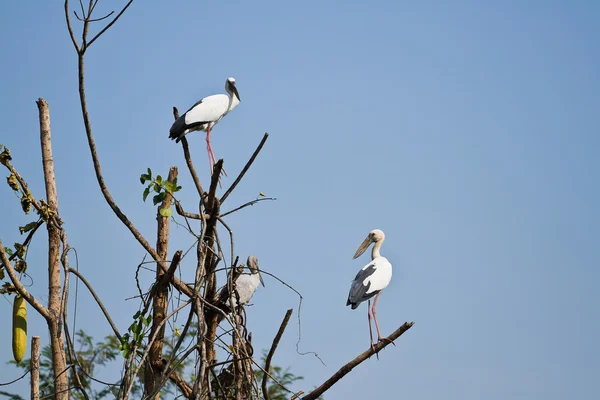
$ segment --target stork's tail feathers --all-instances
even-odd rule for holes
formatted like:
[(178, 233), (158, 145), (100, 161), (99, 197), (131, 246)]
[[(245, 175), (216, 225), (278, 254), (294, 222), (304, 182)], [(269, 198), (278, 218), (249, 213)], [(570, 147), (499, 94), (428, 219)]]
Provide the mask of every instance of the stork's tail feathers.
[(186, 130), (185, 118), (185, 114), (184, 114), (175, 121), (170, 129), (169, 136), (170, 139), (174, 140), (178, 143), (185, 134)]
[(350, 298), (348, 298), (346, 305), (346, 306), (351, 305), (351, 309), (353, 310), (357, 308), (358, 308), (358, 307), (360, 303), (355, 303), (351, 302)]

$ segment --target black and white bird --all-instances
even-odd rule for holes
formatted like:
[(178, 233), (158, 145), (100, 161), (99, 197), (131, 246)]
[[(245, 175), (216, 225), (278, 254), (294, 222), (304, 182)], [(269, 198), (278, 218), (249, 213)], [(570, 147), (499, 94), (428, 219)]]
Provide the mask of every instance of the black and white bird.
[[(383, 231), (376, 229), (371, 231), (367, 237), (357, 250), (353, 258), (356, 259), (366, 251), (373, 242), (374, 244), (371, 255), (372, 261), (362, 268), (355, 277), (351, 285), (346, 306), (350, 305), (352, 309), (356, 309), (360, 304), (366, 300), (368, 301), (368, 316), (371, 347), (374, 348), (371, 324), (371, 311), (375, 323), (378, 336), (378, 341), (387, 340), (393, 343), (390, 339), (382, 337), (376, 317), (376, 305), (380, 292), (387, 287), (391, 280), (392, 276), (392, 266), (390, 262), (380, 254), (380, 249), (385, 239), (385, 235)], [(373, 308), (371, 310), (370, 300), (374, 296)]]
[(240, 97), (236, 85), (236, 80), (232, 77), (228, 77), (225, 84), (225, 89), (228, 94), (218, 94), (209, 96), (202, 99), (195, 103), (187, 112), (182, 115), (175, 121), (170, 129), (170, 133), (169, 138), (173, 139), (178, 143), (185, 134), (195, 131), (206, 131), (206, 140), (210, 166), (212, 176), (213, 167), (216, 162), (210, 142), (210, 133), (212, 128), (226, 115), (240, 103)]
[(241, 274), (236, 280), (235, 282), (236, 293), (232, 294), (231, 299), (235, 309), (238, 305), (243, 306), (247, 305), (260, 284), (265, 286), (258, 267), (258, 259), (254, 256), (248, 256), (247, 265), (250, 270), (250, 273)]

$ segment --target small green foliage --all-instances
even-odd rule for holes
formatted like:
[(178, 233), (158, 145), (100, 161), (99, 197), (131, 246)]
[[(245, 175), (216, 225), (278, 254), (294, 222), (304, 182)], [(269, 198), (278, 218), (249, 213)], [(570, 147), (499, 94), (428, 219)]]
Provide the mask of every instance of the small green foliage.
[(35, 228), (37, 228), (36, 227), (38, 223), (37, 221), (33, 221), (35, 222), (31, 222), (24, 226), (20, 226), (19, 229), (20, 233), (22, 234), (26, 232), (28, 232)]
[(149, 187), (145, 188), (145, 189), (143, 193), (143, 201), (145, 202), (150, 192), (150, 187)]
[(124, 358), (128, 358), (133, 350), (140, 347), (146, 335), (144, 328), (148, 328), (152, 320), (152, 316), (145, 317), (139, 310), (133, 315), (134, 322), (128, 327), (128, 332), (122, 335), (122, 340), (119, 348)]
[(7, 177), (7, 182), (10, 187), (15, 191), (19, 191), (19, 187), (17, 179), (13, 172), (12, 174)]
[(182, 189), (182, 187), (177, 185), (177, 178), (175, 178), (172, 182), (167, 181), (163, 182), (164, 184), (165, 189), (171, 194), (172, 194)]
[(8, 256), (11, 257), (13, 255), (13, 251), (12, 249), (8, 247), (4, 247), (4, 249)]
[(140, 180), (141, 184), (145, 184), (146, 181), (152, 181), (152, 173), (150, 168), (147, 169), (148, 173), (147, 174), (143, 174), (140, 176)]
[[(143, 185), (147, 184), (143, 192), (143, 201), (145, 202), (151, 192), (157, 193), (152, 197), (153, 204), (155, 206), (161, 203), (165, 200), (167, 193), (172, 195), (182, 189), (182, 187), (177, 185), (177, 177), (172, 182), (163, 179), (161, 175), (157, 175), (154, 179), (150, 168), (148, 168), (148, 172), (140, 175), (140, 181)], [(173, 211), (169, 208), (162, 208), (158, 210), (161, 216), (170, 217)]]
[(153, 204), (156, 205), (162, 202), (165, 198), (167, 193), (165, 192), (161, 192), (154, 196), (153, 197)]

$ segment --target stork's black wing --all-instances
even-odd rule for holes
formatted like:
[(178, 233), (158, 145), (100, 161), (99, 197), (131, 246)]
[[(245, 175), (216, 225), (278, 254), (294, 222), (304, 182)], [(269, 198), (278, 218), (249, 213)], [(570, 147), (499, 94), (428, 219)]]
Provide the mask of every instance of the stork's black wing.
[(374, 291), (367, 294), (371, 285), (370, 281), (366, 285), (362, 283), (376, 271), (375, 264), (370, 264), (365, 268), (360, 270), (353, 281), (350, 290), (346, 306), (351, 305), (351, 309), (356, 309), (359, 305), (362, 302), (369, 299), (379, 293), (379, 291)]
[(199, 122), (192, 124), (186, 124), (185, 119), (187, 113), (195, 107), (203, 102), (203, 98), (193, 105), (182, 115), (175, 121), (170, 129), (169, 139), (175, 139), (177, 143), (184, 136), (184, 132), (188, 129), (205, 124), (205, 121)]

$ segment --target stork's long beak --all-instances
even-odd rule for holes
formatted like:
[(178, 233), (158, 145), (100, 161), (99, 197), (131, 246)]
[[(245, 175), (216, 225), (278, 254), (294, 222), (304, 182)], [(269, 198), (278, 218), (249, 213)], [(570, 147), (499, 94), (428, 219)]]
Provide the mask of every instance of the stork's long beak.
[(241, 99), (239, 95), (238, 91), (235, 85), (231, 85), (231, 89), (232, 91), (238, 99), (240, 102), (241, 100)]
[(371, 236), (369, 235), (362, 243), (358, 249), (357, 250), (353, 258), (354, 259), (355, 259), (362, 255), (368, 248), (372, 242)]
[(258, 273), (259, 279), (263, 287), (265, 287), (265, 285), (261, 274), (259, 270), (257, 273)]

